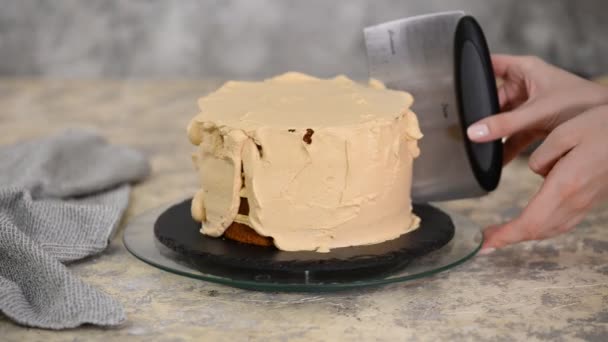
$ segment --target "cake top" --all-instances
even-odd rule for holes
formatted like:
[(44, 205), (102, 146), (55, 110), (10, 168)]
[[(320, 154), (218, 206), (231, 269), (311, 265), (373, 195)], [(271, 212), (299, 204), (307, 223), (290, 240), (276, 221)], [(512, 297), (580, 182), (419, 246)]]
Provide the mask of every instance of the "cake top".
[(304, 129), (310, 127), (318, 128), (354, 125), (375, 120), (393, 120), (408, 111), (413, 102), (413, 98), (409, 93), (386, 89), (379, 81), (371, 80), (369, 86), (357, 83), (344, 76), (340, 76), (330, 79), (321, 79), (300, 73), (290, 72), (259, 82), (229, 81), (216, 91), (198, 100), (199, 107), (202, 112), (195, 117), (193, 121), (204, 122), (213, 122), (217, 125), (227, 125), (234, 128), (253, 129), (260, 127), (271, 127), (291, 129)]

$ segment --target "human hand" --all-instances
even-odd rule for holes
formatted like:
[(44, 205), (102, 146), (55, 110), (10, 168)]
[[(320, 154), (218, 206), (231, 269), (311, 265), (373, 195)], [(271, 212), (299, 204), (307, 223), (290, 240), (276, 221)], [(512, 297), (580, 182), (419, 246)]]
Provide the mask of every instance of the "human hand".
[(608, 139), (604, 136), (608, 128), (608, 107), (601, 104), (608, 104), (608, 88), (585, 80), (543, 62), (537, 58), (496, 55), (493, 60), (495, 74), (504, 81), (499, 90), (500, 103), (503, 113), (484, 119), (469, 127), (468, 134), (473, 141), (483, 142), (508, 137), (505, 143), (504, 163), (507, 163), (534, 141), (546, 137), (545, 141), (530, 158), (530, 169), (546, 178), (541, 188), (518, 218), (505, 224), (488, 228), (484, 233), (485, 238), (484, 247), (485, 251), (521, 241), (547, 238), (569, 230), (579, 223), (594, 204), (608, 197), (608, 151), (604, 147)]
[(483, 248), (487, 251), (521, 241), (546, 239), (568, 231), (577, 225), (594, 205), (608, 197), (608, 134), (608, 105), (593, 108), (560, 125), (551, 132), (530, 158), (530, 166), (535, 172), (547, 175), (540, 189), (530, 201), (519, 217), (505, 224), (488, 228), (484, 232), (485, 239)]
[(504, 165), (509, 162), (530, 145), (536, 141), (546, 137), (549, 132), (563, 122), (592, 107), (608, 103), (608, 92), (605, 87), (581, 78), (549, 64), (536, 57), (501, 55), (492, 55), (492, 61), (495, 75), (503, 81), (498, 90), (499, 100), (502, 113), (480, 121), (468, 128), (468, 135), (473, 141), (485, 142), (508, 137), (504, 145)]

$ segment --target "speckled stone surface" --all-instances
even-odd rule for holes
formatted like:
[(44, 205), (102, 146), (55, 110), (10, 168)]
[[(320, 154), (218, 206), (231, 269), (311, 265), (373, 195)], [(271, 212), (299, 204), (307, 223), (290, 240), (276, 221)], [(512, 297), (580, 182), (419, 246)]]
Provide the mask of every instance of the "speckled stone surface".
[[(526, 243), (504, 249), (488, 256), (480, 256), (448, 272), (417, 281), (364, 290), (324, 294), (289, 294), (250, 292), (178, 276), (149, 266), (131, 256), (122, 245), (122, 230), (104, 253), (69, 266), (84, 280), (114, 296), (124, 304), (129, 319), (122, 327), (110, 329), (87, 327), (58, 332), (24, 328), (12, 323), (0, 314), (0, 341), (106, 341), (110, 340), (149, 341), (184, 341), (189, 340), (240, 341), (403, 340), (455, 340), (468, 339), (493, 341), (530, 340), (578, 340), (607, 341), (608, 335), (608, 204), (595, 209), (574, 232), (548, 241)], [(190, 117), (197, 112), (195, 98), (217, 87), (218, 82), (158, 81), (154, 82), (0, 80), (0, 145), (47, 134), (69, 127), (82, 126), (98, 129), (112, 142), (130, 145), (146, 152), (152, 160), (153, 174), (147, 181), (135, 187), (125, 221), (146, 210), (168, 202), (175, 202), (194, 192), (197, 185), (189, 156), (191, 149), (185, 135), (185, 127)], [(504, 177), (498, 191), (484, 198), (448, 203), (448, 207), (484, 226), (515, 216), (542, 182), (528, 170), (525, 160), (518, 160), (505, 169)]]

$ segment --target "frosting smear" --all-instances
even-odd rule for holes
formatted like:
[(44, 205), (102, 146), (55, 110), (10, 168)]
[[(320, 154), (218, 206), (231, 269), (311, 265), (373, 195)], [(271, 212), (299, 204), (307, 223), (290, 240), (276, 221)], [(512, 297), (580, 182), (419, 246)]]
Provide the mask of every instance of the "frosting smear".
[[(193, 159), (202, 186), (192, 201), (192, 216), (202, 223), (201, 233), (219, 237), (234, 220), (248, 225), (261, 235), (272, 237), (277, 248), (288, 251), (306, 250), (324, 252), (334, 248), (377, 243), (393, 239), (418, 227), (419, 220), (411, 211), (410, 193), (413, 161), (420, 153), (416, 142), (422, 137), (415, 114), (409, 110), (414, 100), (409, 93), (385, 89), (381, 83), (373, 80), (366, 86), (341, 76), (326, 80), (299, 73), (290, 72), (261, 82), (228, 82), (216, 91), (199, 100), (200, 113), (192, 119), (188, 127), (189, 140), (197, 147)], [(249, 211), (247, 216), (238, 213), (241, 198), (247, 198)]]

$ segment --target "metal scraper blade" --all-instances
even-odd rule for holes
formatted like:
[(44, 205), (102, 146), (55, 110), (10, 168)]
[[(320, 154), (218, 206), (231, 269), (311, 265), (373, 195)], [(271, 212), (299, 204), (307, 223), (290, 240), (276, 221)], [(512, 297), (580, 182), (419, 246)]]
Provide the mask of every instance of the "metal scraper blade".
[(472, 194), (471, 189), (478, 187), (467, 158), (454, 84), (454, 40), (456, 28), (459, 22), (466, 14), (460, 11), (454, 11), (413, 17), (384, 23), (363, 29), (367, 52), (369, 73), (370, 77), (381, 81), (390, 89), (402, 90), (411, 93), (415, 99), (412, 109), (417, 116), (424, 136), (419, 143), (421, 153), (414, 163), (412, 197), (415, 202), (439, 201), (466, 197)]
[(429, 82), (435, 83), (445, 78), (453, 79), (451, 74), (453, 67), (451, 63), (445, 63), (447, 53), (453, 52), (454, 28), (465, 13), (459, 11), (418, 16), (389, 22), (365, 28), (364, 33), (370, 77), (381, 81), (390, 88), (411, 92), (421, 87), (427, 88)]

